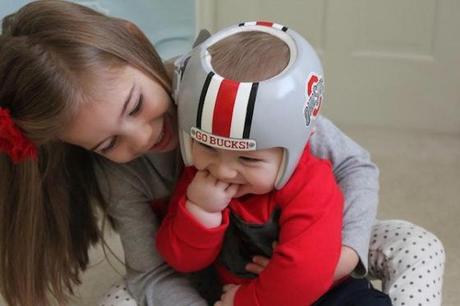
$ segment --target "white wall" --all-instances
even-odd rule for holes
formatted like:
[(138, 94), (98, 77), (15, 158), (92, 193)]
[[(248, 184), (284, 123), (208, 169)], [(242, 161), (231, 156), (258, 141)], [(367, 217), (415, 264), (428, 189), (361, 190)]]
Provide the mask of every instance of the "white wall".
[(197, 0), (197, 27), (205, 27), (214, 31), (228, 25), (249, 20), (272, 20), (291, 27), (306, 37), (320, 53), (325, 69), (327, 89), (324, 113), (339, 124), (381, 127), (460, 134), (460, 33), (460, 1), (456, 0), (294, 0), (279, 1), (275, 0)]

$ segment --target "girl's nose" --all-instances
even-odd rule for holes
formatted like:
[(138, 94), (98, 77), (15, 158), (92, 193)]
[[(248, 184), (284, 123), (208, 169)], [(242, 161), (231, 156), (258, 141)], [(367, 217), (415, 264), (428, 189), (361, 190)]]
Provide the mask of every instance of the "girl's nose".
[(133, 124), (127, 132), (128, 133), (127, 137), (129, 140), (129, 146), (134, 154), (144, 153), (143, 151), (149, 149), (150, 141), (152, 136), (152, 129), (149, 123), (143, 123), (141, 124)]

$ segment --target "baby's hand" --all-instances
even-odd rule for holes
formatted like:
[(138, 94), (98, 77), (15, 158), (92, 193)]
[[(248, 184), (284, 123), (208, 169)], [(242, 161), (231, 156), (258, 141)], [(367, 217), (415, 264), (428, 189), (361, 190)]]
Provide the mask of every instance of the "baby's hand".
[(228, 284), (223, 287), (224, 292), (221, 297), (220, 301), (218, 301), (213, 305), (216, 306), (233, 306), (234, 304), (234, 300), (236, 292), (240, 286), (232, 284)]
[(245, 268), (246, 270), (255, 274), (259, 274), (268, 266), (270, 259), (262, 256), (255, 256), (252, 258), (252, 262), (248, 263)]
[(188, 200), (205, 211), (211, 213), (215, 213), (220, 212), (226, 208), (232, 198), (236, 193), (238, 189), (238, 185), (225, 183), (217, 179), (208, 172), (206, 171), (198, 171), (188, 187), (186, 195)]
[[(248, 263), (245, 268), (246, 268), (246, 270), (255, 274), (260, 274), (268, 265), (271, 259), (266, 257), (259, 255), (252, 257), (252, 262)], [(272, 248), (275, 249), (278, 243), (279, 242), (275, 241), (272, 244)]]

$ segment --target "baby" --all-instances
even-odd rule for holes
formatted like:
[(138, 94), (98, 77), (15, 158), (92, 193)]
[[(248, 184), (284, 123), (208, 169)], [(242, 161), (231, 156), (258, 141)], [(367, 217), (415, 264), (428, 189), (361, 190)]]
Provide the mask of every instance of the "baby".
[[(157, 246), (164, 259), (175, 269), (182, 272), (197, 271), (215, 263), (222, 284), (238, 284), (225, 287), (220, 305), (312, 305), (327, 305), (338, 300), (337, 294), (325, 293), (333, 286), (333, 277), (340, 254), (343, 206), (343, 197), (334, 177), (329, 161), (316, 158), (310, 152), (308, 141), (323, 100), (324, 88), (323, 72), (319, 58), (308, 42), (294, 31), (278, 24), (263, 22), (259, 23), (245, 23), (222, 30), (193, 50), (178, 69), (180, 84), (177, 95), (181, 148), (186, 167), (178, 183), (167, 214), (157, 234)], [(259, 275), (248, 272), (246, 268), (256, 254), (271, 258), (270, 263)], [(338, 284), (331, 292), (350, 289), (351, 278)], [(235, 54), (226, 52), (228, 44), (241, 46)]]

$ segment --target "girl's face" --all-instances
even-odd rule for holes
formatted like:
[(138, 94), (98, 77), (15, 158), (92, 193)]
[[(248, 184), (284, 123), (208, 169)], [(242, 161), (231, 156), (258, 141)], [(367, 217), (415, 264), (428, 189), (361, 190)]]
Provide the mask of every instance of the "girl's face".
[(92, 87), (99, 89), (90, 95), (91, 99), (86, 99), (82, 104), (74, 119), (65, 130), (61, 138), (64, 141), (98, 153), (115, 162), (121, 163), (130, 161), (148, 152), (165, 152), (174, 149), (178, 142), (176, 128), (176, 112), (168, 93), (156, 82), (140, 71), (130, 66), (114, 71), (111, 76), (99, 81)]

